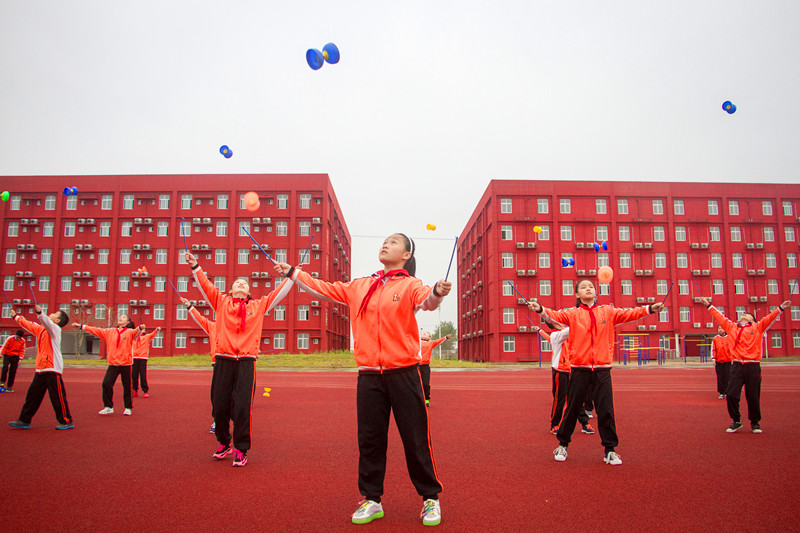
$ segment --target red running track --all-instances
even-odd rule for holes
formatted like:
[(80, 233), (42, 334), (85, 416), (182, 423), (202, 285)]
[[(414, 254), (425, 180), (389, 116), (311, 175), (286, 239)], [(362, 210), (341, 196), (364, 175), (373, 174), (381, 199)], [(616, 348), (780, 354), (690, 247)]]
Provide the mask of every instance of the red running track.
[[(422, 505), (408, 477), (396, 428), (392, 427), (384, 498), (385, 518), (364, 526), (352, 526), (349, 517), (358, 504), (355, 399), (355, 372), (258, 372), (258, 391), (271, 386), (271, 397), (256, 396), (253, 443), (247, 468), (233, 469), (229, 460), (217, 462), (210, 459), (216, 444), (210, 428), (209, 370), (150, 370), (151, 399), (135, 399), (133, 417), (121, 415), (121, 384), (115, 388), (116, 414), (100, 417), (102, 369), (67, 369), (64, 382), (77, 429), (59, 432), (47, 397), (28, 431), (14, 430), (4, 423), (17, 418), (33, 371), (22, 367), (16, 393), (0, 395), (3, 491), (0, 521), (2, 531), (326, 531), (343, 530), (402, 531), (423, 529), (418, 517)], [(796, 531), (798, 518), (800, 425), (796, 422), (800, 395), (800, 366), (764, 367), (762, 400), (764, 434), (751, 434), (747, 423), (736, 435), (724, 432), (729, 422), (723, 401), (717, 399), (712, 369), (614, 369), (613, 375), (622, 467), (604, 465), (599, 437), (575, 433), (566, 463), (556, 463), (551, 455), (557, 440), (549, 433), (550, 371), (433, 371), (431, 424), (438, 469), (443, 485), (441, 531), (712, 531)]]

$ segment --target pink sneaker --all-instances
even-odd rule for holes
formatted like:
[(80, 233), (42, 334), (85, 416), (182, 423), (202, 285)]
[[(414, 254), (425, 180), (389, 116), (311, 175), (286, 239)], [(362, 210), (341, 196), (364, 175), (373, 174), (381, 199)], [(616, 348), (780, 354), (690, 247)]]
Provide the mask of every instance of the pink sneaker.
[(144, 398), (149, 398), (149, 393), (145, 392), (143, 395)]
[(221, 460), (232, 453), (234, 453), (230, 443), (226, 445), (220, 445), (217, 451), (213, 455), (213, 459)]
[(242, 452), (236, 449), (234, 460), (232, 466), (237, 467), (244, 467), (247, 463), (247, 457), (246, 452)]

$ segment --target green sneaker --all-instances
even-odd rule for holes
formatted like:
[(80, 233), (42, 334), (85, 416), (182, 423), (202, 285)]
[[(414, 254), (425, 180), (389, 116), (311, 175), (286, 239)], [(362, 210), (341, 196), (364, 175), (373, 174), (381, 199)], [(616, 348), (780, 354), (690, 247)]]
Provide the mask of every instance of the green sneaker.
[(438, 500), (428, 499), (424, 501), (424, 506), (420, 516), (424, 526), (435, 526), (440, 524), (441, 520), (440, 504)]
[(356, 511), (352, 514), (352, 523), (357, 524), (365, 524), (370, 522), (375, 519), (382, 518), (384, 514), (381, 503), (378, 503), (371, 500), (363, 500), (360, 504)]

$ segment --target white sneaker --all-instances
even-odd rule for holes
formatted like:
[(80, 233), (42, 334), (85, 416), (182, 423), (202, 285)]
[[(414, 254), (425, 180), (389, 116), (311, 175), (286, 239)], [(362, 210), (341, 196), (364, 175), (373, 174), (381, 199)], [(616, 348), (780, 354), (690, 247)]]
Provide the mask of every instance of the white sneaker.
[(556, 461), (562, 462), (566, 461), (567, 457), (567, 448), (564, 446), (560, 445), (553, 452), (555, 457), (554, 457)]
[(605, 454), (604, 459), (604, 463), (611, 465), (621, 465), (622, 461), (619, 455), (616, 452), (612, 451)]
[(132, 415), (132, 410), (130, 408), (126, 408), (123, 413), (123, 415), (129, 416)]
[(113, 414), (114, 412), (113, 408), (105, 407), (100, 411), (97, 413), (100, 415), (106, 415)]
[(357, 524), (365, 524), (370, 522), (375, 519), (382, 518), (384, 514), (381, 503), (378, 503), (371, 500), (363, 500), (352, 516), (352, 523)]
[(593, 412), (591, 410), (587, 410), (589, 411), (586, 411), (586, 415), (587, 415), (589, 419), (594, 418), (593, 416)]
[(441, 515), (440, 504), (438, 500), (428, 499), (424, 501), (424, 506), (421, 512), (420, 516), (425, 526), (435, 526), (440, 524), (441, 520)]

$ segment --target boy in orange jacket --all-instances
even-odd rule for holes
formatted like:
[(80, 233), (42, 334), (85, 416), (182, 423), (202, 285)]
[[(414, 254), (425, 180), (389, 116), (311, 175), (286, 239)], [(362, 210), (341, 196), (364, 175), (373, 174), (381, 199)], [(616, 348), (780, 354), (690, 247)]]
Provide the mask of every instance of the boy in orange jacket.
[(442, 338), (432, 341), (431, 339), (431, 335), (428, 331), (424, 331), (421, 337), (421, 355), (420, 372), (422, 379), (426, 402), (426, 406), (430, 406), (430, 363), (433, 349), (440, 344), (451, 338), (449, 334)]
[(556, 461), (565, 461), (567, 457), (567, 448), (577, 421), (579, 412), (584, 411), (584, 405), (590, 385), (594, 385), (593, 393), (599, 431), (604, 449), (604, 463), (618, 466), (623, 462), (615, 450), (618, 443), (614, 413), (612, 384), (610, 373), (613, 361), (614, 329), (616, 324), (637, 320), (651, 313), (656, 313), (663, 308), (662, 302), (631, 309), (621, 309), (607, 305), (599, 306), (595, 304), (596, 294), (592, 280), (583, 279), (576, 283), (575, 291), (577, 307), (559, 311), (543, 307), (537, 301), (529, 302), (529, 308), (535, 312), (547, 314), (551, 318), (570, 327), (570, 357), (571, 371), (567, 396), (567, 406), (562, 423), (557, 433), (559, 445), (553, 453)]
[(6, 392), (14, 392), (13, 387), (18, 366), (19, 361), (24, 357), (25, 345), (24, 332), (22, 329), (18, 329), (13, 336), (8, 337), (0, 349), (0, 353), (3, 357), (2, 378), (0, 378), (0, 387), (5, 387)]
[(145, 334), (142, 325), (142, 334), (132, 341), (132, 355), (133, 359), (132, 374), (132, 397), (138, 397), (138, 387), (140, 382), (142, 389), (144, 398), (149, 398), (149, 388), (146, 375), (149, 356), (149, 351), (152, 340), (161, 329), (159, 326), (149, 334)]
[[(210, 282), (193, 254), (186, 252), (185, 259), (190, 266), (196, 283), (215, 311), (216, 317), (216, 331), (215, 344), (212, 348), (217, 376), (214, 386), (213, 410), (215, 421), (215, 432), (220, 446), (213, 456), (218, 461), (231, 454), (235, 447), (234, 467), (244, 467), (247, 463), (247, 453), (251, 446), (250, 429), (253, 397), (255, 389), (255, 363), (259, 350), (264, 315), (287, 295), (293, 284), (289, 279), (285, 279), (266, 296), (256, 299), (251, 298), (249, 283), (240, 277), (232, 283), (229, 295), (223, 294)], [(233, 449), (231, 445), (230, 420), (233, 420)], [(282, 269), (276, 264), (276, 273)]]
[(717, 335), (712, 339), (711, 352), (712, 359), (715, 363), (715, 374), (717, 378), (717, 390), (719, 394), (719, 399), (725, 399), (726, 397), (731, 368), (731, 356), (730, 352), (729, 339), (723, 328), (719, 325)]
[(104, 408), (97, 414), (104, 415), (113, 414), (113, 387), (119, 375), (123, 386), (124, 415), (128, 416), (132, 415), (132, 376), (131, 369), (133, 362), (132, 344), (134, 340), (144, 331), (144, 325), (136, 328), (128, 315), (123, 314), (118, 317), (118, 328), (100, 328), (74, 323), (75, 327), (101, 338), (105, 341), (108, 366), (102, 384), (102, 396)]
[[(181, 298), (182, 303), (187, 307), (188, 311), (194, 320), (201, 328), (209, 338), (209, 342), (211, 353), (212, 377), (210, 391), (210, 395), (212, 406), (212, 421), (214, 418), (214, 408), (213, 406), (216, 375), (216, 370), (214, 350), (216, 339), (216, 326), (215, 322), (210, 320), (204, 316), (193, 306), (189, 300), (185, 298)], [(213, 421), (209, 433), (216, 433), (215, 429), (216, 425)]]
[(33, 417), (38, 410), (44, 397), (45, 391), (49, 393), (50, 400), (59, 423), (54, 429), (61, 430), (74, 429), (73, 421), (69, 409), (62, 377), (63, 367), (63, 359), (61, 351), (61, 328), (68, 323), (69, 318), (66, 312), (60, 310), (46, 316), (39, 305), (34, 305), (39, 324), (29, 321), (16, 313), (13, 318), (20, 326), (36, 337), (37, 353), (34, 377), (28, 390), (25, 401), (18, 420), (8, 422), (12, 427), (22, 429), (29, 429)]
[(742, 387), (744, 387), (748, 408), (748, 415), (753, 433), (763, 433), (760, 424), (761, 414), (760, 405), (762, 342), (763, 335), (767, 328), (779, 317), (781, 312), (791, 307), (791, 302), (787, 300), (758, 322), (752, 313), (743, 313), (738, 323), (728, 319), (715, 308), (707, 297), (702, 297), (701, 302), (710, 312), (714, 319), (730, 337), (730, 347), (732, 362), (730, 378), (726, 394), (728, 411), (733, 422), (725, 431), (732, 434), (742, 427), (739, 407)]

